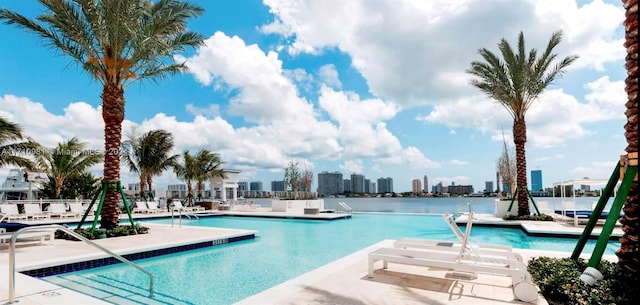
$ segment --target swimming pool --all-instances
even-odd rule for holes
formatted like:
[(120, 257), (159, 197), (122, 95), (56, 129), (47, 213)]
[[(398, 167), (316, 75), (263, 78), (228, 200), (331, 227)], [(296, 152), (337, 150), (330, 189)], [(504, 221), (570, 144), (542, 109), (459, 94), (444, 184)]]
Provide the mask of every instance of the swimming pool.
[[(364, 213), (355, 215), (350, 219), (329, 221), (235, 217), (220, 217), (202, 218), (188, 224), (198, 226), (250, 229), (259, 231), (257, 239), (136, 261), (140, 265), (153, 273), (156, 279), (155, 289), (167, 304), (232, 304), (245, 298), (385, 239), (395, 239), (406, 237), (455, 240), (455, 236), (440, 215), (396, 214), (378, 214)], [(577, 240), (571, 239), (531, 237), (514, 228), (499, 228), (473, 227), (472, 240), (480, 242), (506, 244), (521, 248), (534, 249), (550, 249), (571, 252)], [(84, 282), (96, 281), (106, 283), (110, 286), (123, 286), (132, 291), (140, 291), (143, 295), (147, 287), (145, 275), (120, 264), (50, 277), (44, 279), (63, 285), (66, 278)], [(607, 249), (607, 254), (613, 254), (619, 245), (612, 242)], [(596, 241), (590, 241), (584, 252), (591, 252)], [(169, 224), (171, 220), (154, 220), (149, 222)]]

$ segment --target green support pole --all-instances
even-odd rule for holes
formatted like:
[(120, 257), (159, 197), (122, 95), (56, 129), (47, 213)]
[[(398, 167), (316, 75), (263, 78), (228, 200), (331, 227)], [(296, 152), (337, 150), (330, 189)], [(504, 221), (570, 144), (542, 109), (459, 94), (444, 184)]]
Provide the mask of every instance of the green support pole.
[(104, 181), (102, 182), (103, 186), (101, 196), (94, 218), (91, 229), (90, 228), (90, 233), (93, 234), (97, 224), (98, 219), (98, 215), (100, 215), (106, 196), (106, 195), (109, 190), (109, 181)]
[[(507, 210), (507, 213), (511, 212), (511, 210), (513, 206), (513, 204), (516, 199), (519, 192), (521, 192), (521, 188), (517, 188), (515, 193), (512, 199), (511, 200), (509, 207)], [(528, 196), (531, 200), (538, 215), (540, 215), (540, 213), (534, 199), (528, 189), (525, 188), (525, 190)]]
[[(609, 199), (612, 195), (620, 175), (620, 164), (618, 163), (612, 173), (599, 199), (597, 204), (592, 213), (587, 223), (583, 232), (580, 237), (572, 254), (571, 258), (575, 260), (580, 256), (598, 220), (598, 216), (601, 214)], [(611, 210), (609, 216), (612, 212)], [(615, 199), (614, 202), (615, 205)]]
[(599, 265), (612, 231), (618, 218), (630, 189), (632, 183), (635, 178), (639, 168), (637, 166), (630, 166), (626, 169), (622, 183), (617, 193), (612, 207), (607, 218), (592, 255), (588, 263), (588, 266), (595, 268)]
[[(103, 192), (96, 192), (96, 193), (93, 199), (92, 200), (84, 213), (83, 217), (82, 217), (80, 222), (77, 227), (77, 229), (80, 229), (89, 213), (90, 213), (93, 206), (98, 198), (102, 193)], [(98, 217), (99, 214), (94, 214), (94, 219)]]
[(134, 223), (130, 208), (127, 202), (125, 194), (122, 188), (121, 183), (120, 181), (117, 181), (117, 187), (121, 195), (128, 217), (133, 229), (136, 230), (136, 227)]

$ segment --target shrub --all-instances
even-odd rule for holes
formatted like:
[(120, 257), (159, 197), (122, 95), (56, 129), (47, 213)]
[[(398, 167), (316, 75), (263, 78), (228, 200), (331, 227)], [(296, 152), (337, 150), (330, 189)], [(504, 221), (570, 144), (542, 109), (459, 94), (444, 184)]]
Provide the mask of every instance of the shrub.
[[(131, 235), (144, 234), (148, 233), (149, 228), (137, 224), (135, 229), (130, 225), (119, 225), (113, 229), (105, 230), (106, 236), (108, 238), (112, 237), (125, 236)], [(102, 229), (96, 229), (92, 235), (89, 228), (83, 228), (77, 229), (72, 230), (79, 234), (88, 239), (96, 239), (97, 237), (96, 231), (100, 230)], [(61, 230), (57, 230), (55, 234), (55, 238), (61, 239), (74, 240), (78, 240)]]
[(561, 304), (610, 304), (625, 305), (636, 304), (640, 290), (637, 285), (638, 281), (637, 275), (622, 272), (617, 269), (617, 263), (602, 261), (598, 269), (603, 275), (604, 279), (593, 286), (583, 283), (579, 278), (588, 265), (584, 259), (573, 260), (569, 258), (558, 259), (546, 257), (533, 258), (529, 263), (528, 269), (534, 281), (538, 286), (548, 303), (552, 305)]

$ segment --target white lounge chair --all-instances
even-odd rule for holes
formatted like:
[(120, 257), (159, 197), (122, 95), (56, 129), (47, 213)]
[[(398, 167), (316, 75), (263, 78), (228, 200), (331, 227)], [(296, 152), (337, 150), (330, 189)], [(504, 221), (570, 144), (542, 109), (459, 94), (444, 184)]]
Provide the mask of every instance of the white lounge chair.
[[(459, 240), (458, 242), (453, 241), (437, 240), (414, 238), (401, 238), (394, 242), (394, 248), (406, 248), (425, 249), (459, 253), (463, 250), (462, 246), (465, 239), (467, 240), (466, 245), (467, 249), (463, 249), (468, 253), (475, 253), (480, 255), (501, 258), (510, 259), (522, 262), (523, 260), (521, 255), (512, 251), (512, 247), (507, 245), (503, 245), (479, 243), (471, 243), (468, 238), (459, 228), (457, 224), (453, 219), (456, 215), (454, 214), (445, 214), (443, 216), (454, 233)], [(467, 219), (466, 231), (471, 231), (473, 218), (471, 214)]]
[[(530, 302), (536, 299), (538, 295), (538, 291), (535, 285), (531, 281), (531, 277), (527, 270), (526, 264), (521, 261), (514, 259), (502, 258), (491, 255), (481, 255), (468, 245), (469, 238), (472, 226), (468, 226), (465, 231), (459, 250), (459, 254), (440, 250), (388, 248), (380, 248), (369, 253), (368, 258), (368, 275), (370, 278), (374, 277), (374, 266), (376, 262), (383, 261), (383, 268), (388, 268), (388, 262), (417, 266), (438, 268), (475, 274), (481, 273), (507, 276), (511, 277), (514, 294), (517, 299), (527, 302)], [(472, 215), (470, 212), (469, 216), (471, 219)]]
[(159, 213), (163, 211), (159, 208), (158, 203), (157, 201), (148, 201), (147, 204), (148, 212), (151, 213)]
[(4, 218), (8, 221), (10, 221), (14, 219), (21, 220), (27, 220), (28, 216), (24, 214), (19, 213), (18, 206), (15, 204), (5, 203), (7, 204), (0, 204), (0, 213), (4, 214)]
[(142, 201), (138, 201), (136, 202), (135, 203), (135, 209), (132, 211), (135, 213), (149, 213), (149, 211), (146, 203)]
[(28, 218), (32, 218), (33, 220), (50, 218), (49, 217), (49, 215), (45, 213), (41, 210), (40, 205), (36, 203), (32, 203), (28, 204), (23, 204), (24, 209), (24, 213)]
[[(43, 230), (41, 231), (34, 231), (22, 233), (18, 236), (18, 240), (26, 239), (30, 240), (37, 237), (42, 245), (46, 242), (50, 245), (52, 244), (52, 241), (55, 237), (55, 230)], [(5, 242), (9, 242), (13, 236), (14, 232), (6, 232), (6, 228), (0, 228), (0, 244), (4, 244)]]
[(74, 213), (74, 217), (79, 217), (85, 214), (85, 210), (82, 204), (83, 203), (70, 203), (69, 206), (70, 213)]
[(75, 217), (75, 213), (68, 212), (64, 204), (60, 203), (50, 203), (48, 211), (50, 216), (53, 217), (61, 217), (59, 218), (66, 217)]
[(175, 211), (183, 211), (190, 212), (202, 210), (205, 208), (201, 207), (186, 207), (179, 201), (175, 201), (172, 203), (173, 207), (172, 209)]

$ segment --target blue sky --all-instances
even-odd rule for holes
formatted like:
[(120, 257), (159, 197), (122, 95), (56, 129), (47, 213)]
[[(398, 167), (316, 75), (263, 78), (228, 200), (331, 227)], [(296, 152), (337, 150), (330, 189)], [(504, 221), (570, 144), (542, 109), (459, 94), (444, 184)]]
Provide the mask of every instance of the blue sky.
[[(127, 133), (135, 125), (141, 130), (164, 129), (173, 132), (176, 144), (175, 153), (203, 148), (220, 153), (226, 168), (241, 170), (241, 181), (262, 181), (268, 191), (271, 180), (281, 180), (287, 163), (292, 159), (314, 171), (340, 171), (346, 176), (356, 172), (369, 178), (392, 177), (395, 191), (410, 191), (412, 179), (428, 175), (430, 184), (470, 184), (482, 192), (486, 181), (495, 180), (496, 161), (502, 150), (502, 129), (511, 145), (511, 119), (506, 110), (469, 84), (470, 76), (465, 73), (472, 60), (479, 60), (477, 49), (484, 47), (497, 52), (497, 44), (502, 37), (515, 44), (518, 33), (524, 31), (527, 48), (544, 49), (552, 32), (562, 30), (565, 38), (556, 50), (560, 56), (580, 55), (564, 76), (551, 85), (532, 106), (527, 114), (528, 140), (526, 148), (528, 170), (541, 169), (545, 188), (559, 181), (585, 177), (608, 178), (624, 148), (624, 85), (623, 10), (619, 1), (532, 0), (528, 1), (492, 0), (392, 0), (247, 0), (237, 1), (195, 1), (207, 10), (203, 17), (193, 20), (188, 27), (207, 36), (206, 46), (175, 56), (176, 61), (186, 61), (191, 71), (156, 83), (136, 83), (126, 88), (126, 120), (122, 129)], [(0, 115), (20, 124), (27, 134), (48, 147), (75, 136), (97, 149), (103, 148), (103, 125), (100, 113), (101, 87), (69, 60), (44, 46), (38, 38), (5, 24), (0, 25)], [(42, 10), (36, 1), (3, 1), (1, 6), (34, 17)], [(171, 172), (155, 179), (156, 188), (179, 182)], [(121, 174), (124, 183), (138, 181), (125, 167)], [(92, 169), (100, 176), (101, 166)]]

